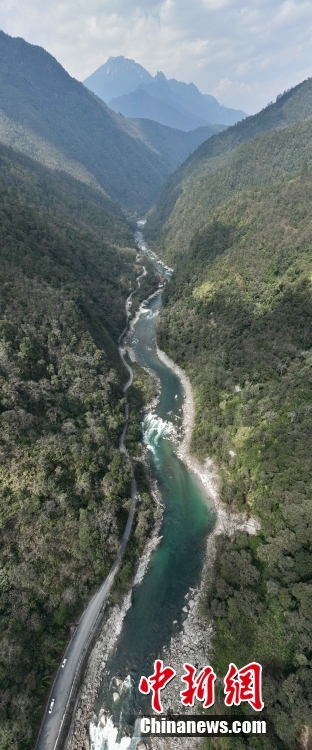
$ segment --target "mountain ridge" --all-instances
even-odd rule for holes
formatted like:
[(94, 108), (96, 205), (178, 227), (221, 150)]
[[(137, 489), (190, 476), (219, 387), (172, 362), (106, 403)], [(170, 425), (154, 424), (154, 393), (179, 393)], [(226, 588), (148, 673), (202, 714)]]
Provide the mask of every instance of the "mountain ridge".
[(212, 95), (202, 94), (193, 82), (189, 84), (173, 79), (168, 79), (160, 70), (153, 78), (147, 70), (133, 60), (120, 56), (116, 58), (111, 58), (83, 82), (86, 86), (116, 111), (127, 117), (137, 117), (154, 119), (162, 124), (187, 131), (201, 126), (216, 124), (230, 125), (246, 116), (246, 112), (225, 107), (218, 102)]
[(167, 129), (145, 121), (144, 125), (134, 124), (112, 110), (81, 83), (72, 78), (52, 56), (39, 46), (29, 44), (21, 38), (13, 38), (0, 31), (0, 140), (51, 168), (61, 169), (104, 192), (131, 214), (139, 215), (148, 210), (156, 198), (166, 178), (204, 138), (211, 136), (215, 131), (211, 128), (193, 135)]
[[(158, 248), (159, 252), (172, 259), (176, 249), (181, 253), (186, 252), (192, 235), (208, 218), (206, 198), (207, 186), (209, 191), (210, 180), (217, 179), (218, 171), (229, 165), (236, 152), (254, 139), (272, 131), (281, 131), (312, 116), (312, 79), (310, 78), (278, 97), (276, 102), (269, 105), (258, 113), (216, 135), (199, 146), (197, 150), (170, 176), (162, 189), (156, 205), (150, 212), (145, 229), (146, 238)], [(232, 173), (228, 177), (232, 180)]]

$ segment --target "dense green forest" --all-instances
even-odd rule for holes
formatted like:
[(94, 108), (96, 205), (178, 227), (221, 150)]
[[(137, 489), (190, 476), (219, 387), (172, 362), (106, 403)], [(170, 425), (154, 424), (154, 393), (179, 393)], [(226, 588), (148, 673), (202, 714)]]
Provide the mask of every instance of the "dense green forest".
[[(267, 184), (299, 170), (307, 150), (307, 155), (310, 159), (309, 144), (310, 136), (308, 123), (307, 131), (289, 127), (312, 116), (312, 79), (309, 79), (277, 98), (276, 102), (269, 105), (259, 113), (250, 117), (203, 143), (167, 181), (161, 192), (156, 204), (148, 217), (145, 232), (146, 239), (157, 248), (161, 250), (163, 256), (170, 262), (188, 249), (188, 245), (194, 231), (207, 221), (213, 209), (241, 190), (257, 185)], [(268, 131), (278, 131), (271, 135)]]
[[(262, 737), (207, 740), (207, 748), (264, 748), (268, 750), (299, 748), (303, 727), (312, 727), (311, 633), (312, 629), (312, 570), (311, 559), (312, 527), (311, 485), (312, 383), (312, 297), (311, 293), (312, 229), (311, 216), (312, 176), (306, 162), (298, 175), (267, 187), (245, 191), (214, 211), (209, 221), (194, 236), (188, 250), (188, 263), (179, 264), (166, 291), (158, 330), (159, 344), (189, 375), (194, 390), (196, 414), (192, 448), (199, 457), (212, 456), (221, 478), (221, 498), (231, 508), (252, 513), (261, 520), (261, 531), (254, 538), (238, 532), (232, 540), (224, 536), (217, 537), (217, 556), (204, 603), (205, 617), (214, 623), (212, 662), (218, 675), (225, 675), (231, 660), (240, 667), (254, 659), (263, 665), (263, 694), (269, 733)], [(221, 697), (211, 713), (225, 713)], [(259, 154), (257, 138), (254, 142), (254, 157)], [(233, 712), (246, 711), (246, 704)]]
[[(125, 526), (130, 500), (130, 468), (117, 448), (124, 421), (124, 398), (122, 387), (128, 377), (118, 354), (117, 339), (125, 325), (125, 300), (141, 268), (137, 265), (132, 233), (119, 208), (103, 195), (62, 173), (52, 172), (5, 147), (0, 148), (0, 247), (1, 265), (0, 288), (0, 469), (1, 566), (0, 605), (1, 638), (0, 663), (1, 698), (0, 715), (0, 750), (26, 750), (32, 746), (49, 686), (70, 629), (91, 594), (109, 571)], [(138, 474), (143, 492), (131, 548), (132, 559), (140, 551), (153, 516), (141, 469), (138, 465)], [(140, 410), (148, 384), (137, 377), (133, 396)], [(134, 448), (138, 429), (132, 414), (132, 444)], [(150, 274), (146, 285), (155, 286)]]
[[(126, 374), (118, 353), (118, 339), (125, 326), (125, 299), (133, 291), (133, 309), (156, 287), (157, 278), (149, 272), (137, 290), (136, 279), (141, 267), (133, 240), (131, 217), (150, 208), (167, 176), (205, 134), (178, 132), (151, 122), (127, 122), (76, 81), (43, 49), (0, 33), (0, 137), (7, 145), (0, 145), (0, 549), (0, 750), (31, 750), (52, 678), (72, 625), (113, 562), (129, 511), (131, 470), (118, 448), (124, 417)], [(311, 508), (312, 302), (311, 297), (312, 83), (311, 79), (288, 91), (258, 114), (208, 139), (167, 182), (146, 226), (146, 237), (176, 269), (164, 293), (164, 307), (159, 320), (159, 344), (189, 374), (195, 394), (196, 418), (192, 448), (199, 457), (212, 456), (220, 475), (222, 500), (231, 508), (255, 514), (261, 521), (261, 530), (254, 538), (238, 532), (233, 539), (218, 536), (216, 560), (203, 602), (203, 616), (214, 623), (213, 664), (218, 675), (225, 674), (231, 660), (241, 667), (252, 657), (264, 666), (264, 699), (269, 731), (265, 737), (208, 740), (207, 748), (265, 750), (299, 750), (303, 727), (311, 727), (311, 627), (312, 623)], [(141, 498), (119, 586), (126, 590), (136, 558), (153, 523), (154, 514), (140, 452), (139, 412), (154, 393), (148, 375), (135, 365), (126, 445), (131, 453)], [(225, 713), (220, 698), (213, 712)]]
[(124, 118), (124, 124), (128, 132), (134, 134), (143, 141), (163, 158), (167, 166), (168, 175), (178, 168), (193, 151), (202, 143), (213, 135), (226, 129), (226, 126), (220, 125), (202, 126), (187, 132), (161, 124), (153, 120), (141, 118), (134, 119), (130, 118)]

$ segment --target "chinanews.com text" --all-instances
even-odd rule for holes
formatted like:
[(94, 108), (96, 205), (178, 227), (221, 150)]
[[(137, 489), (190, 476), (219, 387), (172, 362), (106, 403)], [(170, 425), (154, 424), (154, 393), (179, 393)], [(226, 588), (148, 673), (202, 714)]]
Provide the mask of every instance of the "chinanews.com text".
[(202, 715), (190, 715), (186, 717), (185, 715), (157, 716), (140, 716), (140, 729), (143, 736), (155, 735), (170, 736), (186, 736), (190, 737), (221, 736), (232, 734), (236, 735), (253, 735), (266, 734), (266, 721), (259, 718), (255, 719), (253, 717), (247, 718), (240, 716), (213, 716), (205, 719)]

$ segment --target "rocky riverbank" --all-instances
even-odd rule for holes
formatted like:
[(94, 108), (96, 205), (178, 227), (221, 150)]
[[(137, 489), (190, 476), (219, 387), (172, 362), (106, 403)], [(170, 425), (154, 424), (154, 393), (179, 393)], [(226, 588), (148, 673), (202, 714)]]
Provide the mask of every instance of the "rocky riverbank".
[[(200, 669), (208, 663), (212, 652), (211, 639), (213, 628), (212, 624), (203, 618), (201, 604), (202, 599), (205, 595), (215, 556), (215, 538), (217, 534), (225, 534), (231, 537), (237, 530), (244, 530), (251, 534), (256, 534), (260, 527), (258, 520), (241, 513), (230, 512), (220, 500), (217, 475), (211, 460), (207, 458), (203, 465), (190, 453), (190, 444), (194, 423), (195, 410), (192, 390), (190, 382), (184, 371), (178, 366), (161, 350), (157, 349), (158, 357), (179, 376), (184, 388), (185, 396), (183, 411), (183, 438), (177, 450), (178, 455), (197, 476), (205, 490), (209, 507), (214, 507), (216, 511), (216, 520), (214, 528), (207, 540), (205, 560), (200, 585), (198, 589), (190, 589), (186, 597), (184, 610), (185, 614), (182, 630), (173, 635), (168, 648), (164, 649), (162, 656), (165, 663), (176, 670), (177, 678), (171, 681), (162, 694), (164, 712), (170, 709), (176, 714), (196, 712), (196, 708), (185, 708), (181, 705), (180, 692), (185, 686), (179, 679), (184, 672), (184, 662), (189, 661)], [(195, 750), (202, 742), (200, 738), (184, 738), (154, 737), (150, 742), (152, 750)]]
[(210, 508), (214, 507), (216, 511), (216, 523), (213, 532), (209, 537), (208, 542), (209, 548), (212, 536), (223, 533), (232, 536), (237, 530), (244, 530), (250, 534), (256, 534), (260, 527), (260, 523), (257, 519), (247, 515), (248, 514), (230, 511), (220, 499), (218, 476), (215, 468), (211, 459), (207, 458), (203, 464), (191, 453), (190, 448), (191, 438), (194, 426), (195, 416), (194, 402), (192, 389), (190, 381), (185, 372), (177, 365), (173, 361), (170, 357), (157, 347), (157, 353), (160, 360), (177, 374), (182, 383), (185, 393), (185, 398), (183, 408), (183, 438), (177, 449), (177, 454), (194, 474), (197, 476), (205, 490), (208, 504)]

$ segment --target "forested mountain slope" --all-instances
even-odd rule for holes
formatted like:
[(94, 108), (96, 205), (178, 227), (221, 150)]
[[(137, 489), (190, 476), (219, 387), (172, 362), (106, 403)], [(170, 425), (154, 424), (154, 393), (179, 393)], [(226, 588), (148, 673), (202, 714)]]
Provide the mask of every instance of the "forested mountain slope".
[[(126, 522), (130, 492), (130, 472), (117, 447), (124, 420), (124, 401), (122, 387), (127, 378), (118, 353), (118, 337), (125, 324), (125, 301), (137, 273), (132, 236), (121, 211), (104, 196), (63, 173), (52, 172), (5, 147), (0, 148), (0, 485), (0, 621), (1, 625), (0, 674), (0, 750), (28, 750), (32, 747), (51, 679), (69, 632), (69, 625), (74, 622), (92, 593), (110, 569)], [(147, 528), (149, 510), (144, 509)]]
[(173, 131), (169, 128), (147, 122), (141, 127), (115, 113), (85, 87), (70, 76), (54, 58), (43, 49), (0, 32), (0, 141), (31, 156), (50, 168), (61, 169), (90, 185), (104, 191), (128, 211), (141, 213), (147, 210), (156, 199), (165, 180), (203, 140), (213, 134), (214, 130), (200, 131), (193, 139), (181, 131)]
[(133, 247), (133, 234), (121, 208), (105, 194), (85, 184), (62, 171), (48, 169), (36, 161), (21, 153), (0, 143), (0, 175), (1, 183), (17, 192), (26, 203), (35, 207), (41, 212), (47, 212), (57, 218), (70, 223), (74, 226), (91, 231), (94, 237), (116, 245)]
[(128, 118), (124, 120), (124, 124), (129, 133), (140, 139), (160, 157), (165, 161), (168, 174), (171, 174), (197, 148), (202, 143), (217, 133), (226, 129), (226, 126), (206, 126), (200, 127), (188, 132), (164, 125), (150, 119), (134, 119)]
[[(312, 727), (311, 641), (312, 623), (312, 524), (311, 485), (312, 469), (310, 443), (312, 428), (312, 299), (311, 288), (312, 236), (311, 208), (312, 198), (312, 173), (304, 163), (301, 173), (270, 186), (242, 192), (214, 211), (205, 226), (195, 234), (188, 250), (187, 263), (179, 263), (164, 295), (165, 303), (159, 322), (158, 335), (160, 346), (189, 374), (195, 395), (196, 417), (192, 448), (202, 458), (208, 455), (213, 458), (222, 481), (221, 498), (229, 507), (251, 512), (261, 520), (261, 530), (255, 538), (239, 532), (231, 540), (221, 535), (217, 540), (217, 556), (205, 603), (208, 618), (213, 620), (214, 630), (212, 663), (218, 675), (224, 676), (231, 661), (240, 668), (254, 659), (263, 665), (263, 695), (268, 728), (267, 736), (235, 738), (235, 748), (262, 748), (266, 750), (293, 750)], [(219, 738), (205, 741), (207, 748), (228, 749), (228, 741)], [(210, 713), (224, 714), (222, 695)], [(246, 703), (232, 713), (247, 713)]]
[[(304, 138), (310, 134), (296, 129), (289, 134), (280, 131), (287, 127), (312, 116), (312, 80), (311, 78), (277, 98), (276, 103), (270, 105), (256, 115), (250, 117), (203, 143), (189, 158), (168, 180), (162, 190), (156, 206), (148, 218), (145, 231), (146, 238), (156, 246), (171, 262), (175, 255), (186, 252), (192, 233), (207, 220), (212, 209), (228, 200), (230, 196), (245, 188), (279, 179), (282, 169), (286, 175), (299, 168), (298, 161), (304, 155), (305, 147)], [(265, 131), (277, 130), (276, 135), (265, 135)], [(254, 141), (254, 145), (247, 146), (246, 141)], [(289, 157), (283, 157), (288, 148)], [(273, 167), (269, 162), (273, 158)]]

